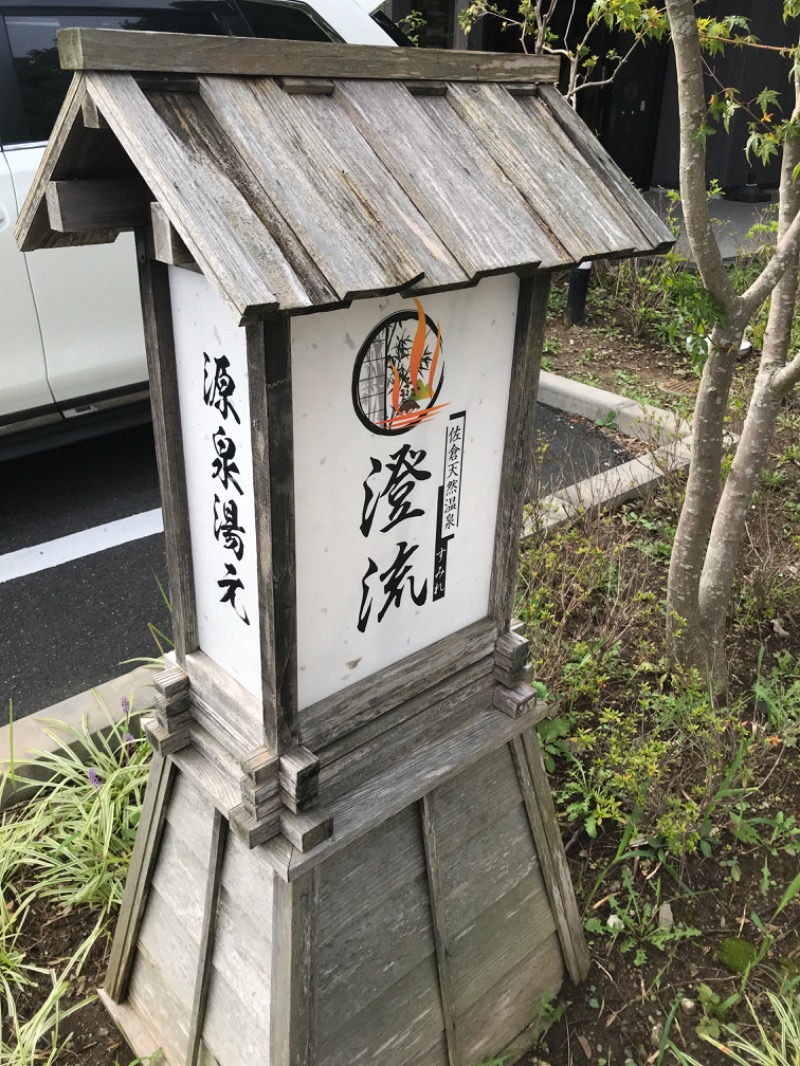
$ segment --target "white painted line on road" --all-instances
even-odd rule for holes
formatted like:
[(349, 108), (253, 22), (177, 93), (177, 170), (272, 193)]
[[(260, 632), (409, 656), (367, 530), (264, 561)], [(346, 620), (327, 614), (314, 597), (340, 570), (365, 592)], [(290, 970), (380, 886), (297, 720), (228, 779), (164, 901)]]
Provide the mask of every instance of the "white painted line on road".
[(163, 515), (160, 507), (150, 511), (141, 513), (0, 556), (0, 583), (24, 577), (126, 543), (163, 532)]

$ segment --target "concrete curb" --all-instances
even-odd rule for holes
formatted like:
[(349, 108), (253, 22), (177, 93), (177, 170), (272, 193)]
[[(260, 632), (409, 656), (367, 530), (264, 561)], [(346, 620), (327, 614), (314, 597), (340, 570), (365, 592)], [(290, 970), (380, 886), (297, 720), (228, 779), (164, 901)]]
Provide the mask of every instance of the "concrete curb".
[[(64, 732), (63, 736), (57, 725), (62, 724), (68, 729), (82, 731), (84, 720), (91, 735), (95, 736), (110, 728), (111, 724), (123, 721), (122, 698), (127, 697), (132, 713), (137, 716), (153, 706), (152, 676), (157, 671), (147, 666), (141, 666), (95, 688), (64, 700), (40, 712), (0, 728), (0, 771), (36, 781), (46, 781), (47, 773), (38, 761), (42, 753), (53, 753), (65, 747), (77, 748), (81, 742)], [(30, 786), (22, 786), (5, 776), (0, 783), (0, 810), (11, 804), (25, 799), (34, 789)], [(48, 734), (49, 728), (56, 736)]]
[[(689, 425), (669, 412), (637, 403), (615, 394), (543, 371), (540, 380), (538, 402), (595, 421), (605, 421), (610, 414), (621, 433), (656, 445), (653, 452), (589, 478), (540, 500), (538, 512), (526, 521), (523, 536), (530, 536), (536, 528), (548, 530), (572, 520), (577, 513), (616, 505), (656, 485), (670, 472), (687, 466), (689, 461)], [(37, 754), (53, 752), (64, 746), (43, 730), (61, 722), (68, 728), (81, 730), (84, 716), (93, 735), (109, 728), (109, 714), (113, 722), (122, 721), (121, 699), (127, 696), (134, 711), (139, 714), (153, 705), (152, 668), (141, 666), (125, 674), (0, 729), (0, 770), (8, 770), (13, 749), (15, 774), (42, 781), (45, 775), (37, 763)], [(31, 790), (13, 789), (7, 779), (0, 784), (0, 809), (25, 797)]]
[(653, 445), (653, 451), (541, 498), (536, 509), (532, 507), (523, 527), (523, 539), (538, 530), (547, 532), (574, 519), (577, 515), (616, 506), (657, 486), (671, 473), (689, 467), (691, 427), (685, 420), (665, 410), (636, 402), (615, 394), (543, 371), (540, 380), (538, 401), (549, 406), (597, 422), (612, 420), (620, 433)]

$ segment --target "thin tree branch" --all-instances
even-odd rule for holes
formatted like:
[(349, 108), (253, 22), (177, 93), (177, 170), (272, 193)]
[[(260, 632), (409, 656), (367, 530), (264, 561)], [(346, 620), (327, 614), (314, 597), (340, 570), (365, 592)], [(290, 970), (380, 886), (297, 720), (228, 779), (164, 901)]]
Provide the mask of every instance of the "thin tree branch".
[(741, 300), (746, 314), (749, 318), (771, 293), (800, 248), (800, 213), (798, 213), (784, 235), (780, 240), (772, 257), (760, 275), (742, 295)]
[(797, 354), (789, 363), (774, 374), (771, 380), (771, 386), (775, 393), (780, 396), (784, 396), (800, 383), (800, 354)]
[(692, 254), (706, 289), (722, 307), (729, 321), (740, 318), (740, 302), (725, 269), (721, 253), (712, 229), (708, 207), (705, 176), (706, 155), (705, 146), (699, 134), (704, 126), (706, 111), (702, 58), (697, 32), (696, 16), (692, 0), (665, 0), (676, 59), (680, 114), (680, 180), (685, 226)]

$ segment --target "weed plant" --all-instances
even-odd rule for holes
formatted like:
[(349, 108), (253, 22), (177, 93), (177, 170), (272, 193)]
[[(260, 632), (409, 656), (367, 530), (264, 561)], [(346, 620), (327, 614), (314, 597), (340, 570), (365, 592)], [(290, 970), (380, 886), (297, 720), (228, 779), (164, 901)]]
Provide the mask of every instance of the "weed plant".
[[(701, 862), (712, 862), (724, 886), (736, 886), (746, 870), (759, 869), (748, 923), (758, 933), (734, 997), (711, 990), (696, 1024), (703, 1036), (726, 1033), (726, 1019), (744, 1009), (746, 992), (755, 1009), (769, 1006), (764, 989), (780, 987), (783, 973), (797, 971), (796, 948), (780, 943), (774, 920), (796, 913), (800, 875), (785, 874), (800, 862), (800, 831), (795, 812), (764, 788), (782, 760), (794, 759), (800, 738), (800, 664), (795, 653), (776, 647), (775, 617), (793, 628), (800, 615), (800, 587), (778, 577), (790, 564), (783, 544), (774, 544), (762, 531), (770, 526), (769, 498), (761, 499), (750, 523), (751, 546), (737, 579), (737, 616), (731, 627), (733, 682), (728, 693), (709, 692), (696, 676), (673, 669), (663, 654), (664, 591), (683, 482), (674, 476), (657, 496), (637, 501), (612, 515), (576, 515), (571, 527), (533, 533), (522, 550), (516, 609), (530, 641), (531, 682), (553, 712), (539, 726), (539, 736), (568, 850), (580, 853), (573, 872), (587, 936), (603, 966), (615, 955), (652, 976), (644, 995), (656, 997), (674, 958), (707, 944), (708, 929), (694, 919), (696, 871)], [(784, 1060), (755, 1057), (741, 1062), (782, 1064)], [(666, 1040), (659, 1051), (659, 1062), (669, 1062)]]
[[(4, 793), (33, 791), (33, 797), (3, 813), (0, 830), (0, 1066), (48, 1066), (62, 1061), (69, 1037), (64, 1031), (64, 1022), (94, 997), (73, 1002), (74, 986), (91, 952), (108, 939), (109, 920), (120, 904), (146, 781), (149, 750), (129, 714), (128, 699), (123, 701), (124, 720), (116, 723), (108, 710), (109, 726), (103, 734), (91, 735), (85, 720), (80, 730), (54, 722), (44, 731), (59, 744), (54, 752), (36, 752), (39, 771), (47, 780), (29, 778), (11, 763), (2, 781)], [(93, 914), (94, 926), (70, 959), (58, 970), (30, 963), (21, 947), (25, 922), (40, 920), (33, 912), (45, 900), (59, 912), (81, 905)]]

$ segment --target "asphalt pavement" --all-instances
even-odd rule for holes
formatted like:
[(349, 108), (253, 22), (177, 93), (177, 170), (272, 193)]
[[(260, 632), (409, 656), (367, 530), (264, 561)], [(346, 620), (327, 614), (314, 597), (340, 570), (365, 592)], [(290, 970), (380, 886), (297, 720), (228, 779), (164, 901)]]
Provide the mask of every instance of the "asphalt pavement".
[[(130, 660), (159, 654), (149, 626), (171, 635), (170, 613), (161, 592), (168, 586), (152, 428), (143, 426), (0, 464), (0, 725), (7, 724), (11, 702), (16, 720), (114, 678), (130, 668)], [(588, 421), (539, 405), (535, 448), (538, 490), (544, 494), (625, 461), (629, 456)]]

